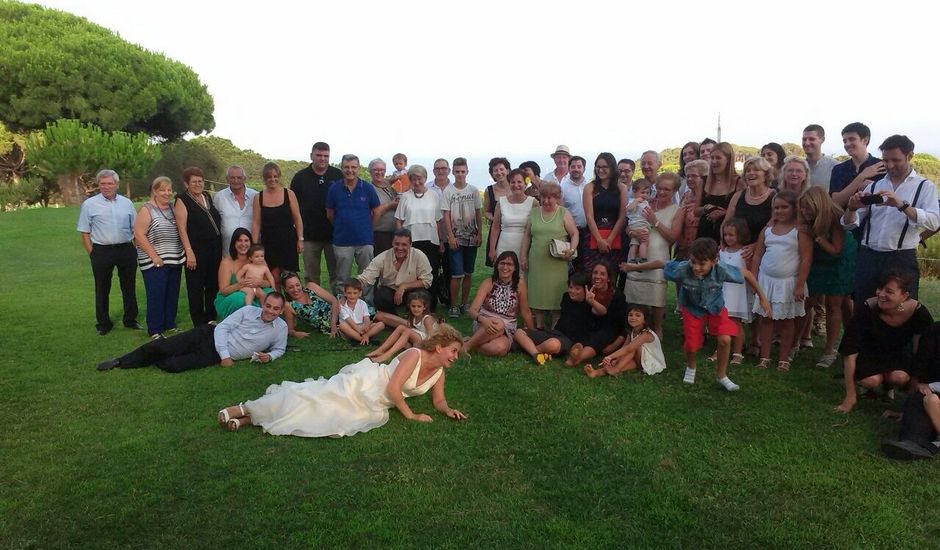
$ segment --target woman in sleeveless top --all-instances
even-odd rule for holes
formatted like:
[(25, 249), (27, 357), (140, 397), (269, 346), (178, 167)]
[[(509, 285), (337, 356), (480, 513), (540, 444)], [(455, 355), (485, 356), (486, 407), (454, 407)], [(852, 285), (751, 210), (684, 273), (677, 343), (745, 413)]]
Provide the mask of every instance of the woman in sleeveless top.
[(526, 194), (526, 186), (523, 170), (515, 169), (508, 174), (510, 195), (498, 199), (491, 231), (492, 236), (488, 257), (492, 261), (505, 251), (513, 251), (518, 257), (520, 253), (525, 227), (534, 206), (538, 203), (534, 198)]
[(185, 274), (190, 315), (194, 326), (205, 324), (216, 319), (214, 300), (218, 291), (218, 271), (222, 255), (221, 217), (213, 202), (212, 198), (204, 189), (204, 174), (198, 167), (188, 167), (183, 172), (183, 179), (186, 192), (178, 194), (174, 208), (181, 241), (186, 253), (186, 269)]
[(618, 182), (619, 174), (615, 169), (617, 161), (611, 153), (601, 153), (596, 159), (594, 169), (594, 179), (586, 185), (582, 195), (585, 216), (590, 234), (588, 243), (582, 243), (582, 250), (586, 251), (583, 261), (584, 270), (590, 272), (599, 261), (604, 260), (617, 266), (623, 258), (623, 245), (621, 236), (625, 222), (628, 189), (625, 185)]
[[(489, 173), (494, 182), (493, 184), (486, 187), (484, 195), (483, 214), (487, 221), (489, 229), (486, 252), (489, 251), (495, 237), (492, 227), (495, 217), (495, 212), (498, 201), (501, 197), (509, 196), (509, 185), (507, 177), (511, 169), (509, 161), (505, 158), (501, 157), (497, 157), (490, 160), (489, 165)], [(492, 267), (494, 263), (487, 252), (485, 265)]]
[(279, 166), (274, 163), (268, 163), (263, 166), (262, 174), (265, 186), (264, 190), (256, 195), (253, 202), (253, 226), (252, 231), (255, 241), (265, 245), (265, 259), (278, 285), (281, 271), (298, 271), (298, 254), (303, 252), (303, 225), (296, 196), (291, 190), (281, 187), (279, 181), (281, 174)]
[[(250, 231), (244, 228), (237, 228), (230, 239), (229, 252), (219, 265), (218, 279), (219, 291), (215, 299), (214, 304), (220, 322), (245, 305), (245, 297), (244, 288), (256, 288), (263, 283), (260, 279), (246, 277), (237, 279), (237, 273), (248, 263), (247, 254), (248, 249), (254, 244)], [(260, 306), (260, 302), (254, 304)]]
[(144, 281), (147, 298), (147, 316), (148, 334), (153, 338), (163, 338), (163, 333), (177, 328), (176, 318), (182, 267), (186, 258), (180, 238), (173, 209), (170, 205), (172, 194), (172, 183), (169, 178), (162, 176), (155, 179), (152, 184), (150, 200), (141, 207), (134, 226), (134, 235), (138, 248), (138, 262)]
[(513, 251), (504, 251), (496, 259), (492, 276), (482, 281), (467, 314), (473, 319), (473, 334), (465, 345), (468, 353), (478, 349), (483, 355), (494, 356), (504, 356), (510, 351), (517, 328), (517, 317), (520, 313), (527, 327), (533, 327), (532, 318), (528, 303), (528, 292), (526, 282), (520, 278), (520, 266), (518, 258)]
[(699, 208), (695, 209), (700, 221), (696, 238), (712, 238), (717, 243), (721, 243), (720, 232), (723, 221), (732, 196), (738, 189), (740, 179), (735, 171), (734, 164), (735, 155), (732, 146), (725, 141), (716, 145), (712, 150), (709, 157), (710, 172), (700, 192)]
[(773, 174), (773, 168), (766, 159), (759, 157), (751, 157), (746, 160), (743, 167), (744, 173), (745, 189), (734, 194), (731, 200), (724, 219), (740, 218), (744, 220), (748, 228), (748, 238), (740, 238), (740, 243), (744, 248), (742, 255), (747, 262), (752, 257), (753, 246), (772, 216), (772, 204), (775, 193), (771, 186)]

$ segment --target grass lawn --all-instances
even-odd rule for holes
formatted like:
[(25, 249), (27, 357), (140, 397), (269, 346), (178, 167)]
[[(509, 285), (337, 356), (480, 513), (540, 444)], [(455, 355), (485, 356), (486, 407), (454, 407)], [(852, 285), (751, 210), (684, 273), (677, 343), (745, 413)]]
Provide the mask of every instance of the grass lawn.
[[(520, 354), (497, 360), (474, 357), (448, 373), (449, 403), (471, 416), (465, 423), (452, 422), (432, 411), (429, 395), (410, 400), (413, 409), (436, 417), (429, 426), (404, 420), (395, 410), (387, 426), (347, 439), (310, 439), (266, 436), (257, 428), (228, 433), (215, 424), (215, 413), (223, 406), (260, 396), (269, 383), (331, 375), (363, 352), (320, 335), (289, 343), (300, 349), (267, 366), (241, 362), (231, 369), (210, 368), (172, 376), (155, 368), (97, 373), (94, 364), (146, 342), (146, 333), (118, 328), (104, 338), (94, 334), (93, 278), (76, 229), (77, 208), (28, 210), (0, 215), (0, 351), (0, 412), (5, 423), (0, 440), (0, 547), (262, 547), (285, 546), (583, 547), (937, 547), (940, 541), (940, 460), (897, 464), (880, 456), (879, 441), (894, 434), (896, 425), (879, 417), (885, 405), (866, 400), (849, 416), (833, 413), (843, 388), (832, 372), (814, 369), (816, 354), (801, 354), (788, 375), (746, 366), (730, 373), (743, 389), (732, 395), (715, 386), (712, 367), (701, 365), (697, 384), (684, 385), (679, 322), (669, 313), (665, 339), (668, 370), (652, 378), (637, 374), (593, 381), (556, 363), (538, 368)], [(923, 301), (940, 311), (940, 282), (923, 283)], [(114, 281), (111, 316), (119, 320), (120, 293)], [(189, 326), (184, 290), (178, 315), (183, 329)], [(144, 310), (143, 282), (138, 278), (138, 296)]]

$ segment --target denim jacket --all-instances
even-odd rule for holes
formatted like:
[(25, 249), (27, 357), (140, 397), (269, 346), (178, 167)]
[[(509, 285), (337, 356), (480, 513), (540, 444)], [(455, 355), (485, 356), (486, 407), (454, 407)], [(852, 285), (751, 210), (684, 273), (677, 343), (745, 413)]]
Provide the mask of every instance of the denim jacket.
[(707, 314), (718, 315), (724, 306), (723, 283), (727, 282), (743, 284), (745, 281), (739, 269), (733, 266), (721, 262), (717, 263), (705, 277), (699, 278), (693, 274), (691, 264), (687, 261), (672, 261), (667, 263), (664, 269), (664, 273), (667, 280), (673, 281), (681, 285), (678, 300), (680, 304), (696, 317), (701, 317)]

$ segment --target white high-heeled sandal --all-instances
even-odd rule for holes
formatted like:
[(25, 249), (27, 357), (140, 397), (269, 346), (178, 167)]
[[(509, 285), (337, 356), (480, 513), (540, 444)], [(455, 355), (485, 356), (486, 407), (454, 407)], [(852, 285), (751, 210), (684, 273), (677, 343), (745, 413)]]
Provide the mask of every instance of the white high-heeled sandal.
[[(219, 411), (218, 416), (217, 416), (219, 424), (224, 426), (228, 425), (229, 421), (233, 419), (228, 413), (228, 409), (233, 407), (228, 407)], [(238, 416), (239, 417), (249, 416), (247, 412), (241, 404), (234, 406), (238, 408), (240, 413)]]

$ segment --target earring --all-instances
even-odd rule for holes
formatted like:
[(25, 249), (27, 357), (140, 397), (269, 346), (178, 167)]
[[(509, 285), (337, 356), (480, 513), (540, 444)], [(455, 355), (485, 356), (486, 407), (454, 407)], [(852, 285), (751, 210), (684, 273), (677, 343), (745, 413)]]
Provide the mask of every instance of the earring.
[(903, 302), (899, 304), (898, 305), (896, 309), (898, 312), (902, 312), (906, 310), (905, 309), (903, 303)]

